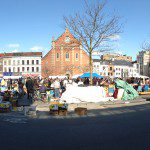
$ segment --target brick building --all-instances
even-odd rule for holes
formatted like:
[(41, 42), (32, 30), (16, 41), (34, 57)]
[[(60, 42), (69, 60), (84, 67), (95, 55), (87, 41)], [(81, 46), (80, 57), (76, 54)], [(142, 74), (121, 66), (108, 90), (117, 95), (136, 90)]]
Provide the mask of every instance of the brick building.
[(59, 37), (56, 40), (52, 39), (52, 48), (42, 59), (42, 76), (45, 77), (56, 75), (66, 75), (71, 76), (75, 75), (80, 74), (89, 70), (89, 57), (85, 51), (82, 48), (81, 42), (80, 42), (72, 35), (68, 29), (66, 29), (64, 33)]

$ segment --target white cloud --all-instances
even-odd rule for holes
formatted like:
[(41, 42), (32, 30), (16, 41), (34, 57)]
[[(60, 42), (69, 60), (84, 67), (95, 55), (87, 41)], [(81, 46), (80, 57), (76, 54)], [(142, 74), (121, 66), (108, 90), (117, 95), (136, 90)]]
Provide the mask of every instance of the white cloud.
[(123, 51), (119, 50), (114, 51), (115, 54), (123, 55)]
[(12, 53), (19, 52), (19, 50), (18, 49), (14, 49), (13, 51), (12, 49)]
[(20, 44), (16, 44), (18, 43), (14, 44), (8, 44), (8, 47), (11, 48), (19, 48), (20, 46)]
[(35, 51), (43, 50), (43, 47), (39, 46), (35, 46), (31, 48), (30, 49), (30, 50)]
[(109, 39), (116, 40), (120, 40), (120, 36), (118, 35), (114, 35), (109, 37), (111, 38)]

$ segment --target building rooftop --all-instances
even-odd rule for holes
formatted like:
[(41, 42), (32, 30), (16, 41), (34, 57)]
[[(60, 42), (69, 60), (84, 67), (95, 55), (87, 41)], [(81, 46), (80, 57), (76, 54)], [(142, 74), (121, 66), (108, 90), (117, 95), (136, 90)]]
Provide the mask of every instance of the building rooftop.
[(132, 68), (133, 64), (131, 62), (123, 60), (114, 60), (113, 62), (112, 60), (112, 65), (121, 66), (131, 66)]
[(42, 52), (18, 52), (16, 53), (4, 53), (3, 55), (4, 57), (11, 56), (42, 56)]
[(93, 59), (93, 62), (99, 62), (104, 65), (108, 65), (112, 64), (110, 65), (121, 66), (133, 66), (132, 62), (131, 62), (124, 60), (103, 60), (97, 59)]

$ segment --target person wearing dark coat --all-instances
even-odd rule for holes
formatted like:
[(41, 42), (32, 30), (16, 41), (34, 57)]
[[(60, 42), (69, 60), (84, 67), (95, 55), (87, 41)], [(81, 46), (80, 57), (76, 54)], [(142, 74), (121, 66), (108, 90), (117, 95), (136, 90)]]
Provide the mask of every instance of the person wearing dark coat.
[(32, 79), (31, 78), (27, 78), (26, 85), (27, 90), (27, 94), (29, 96), (27, 96), (29, 100), (30, 94), (33, 94), (34, 92), (34, 83)]

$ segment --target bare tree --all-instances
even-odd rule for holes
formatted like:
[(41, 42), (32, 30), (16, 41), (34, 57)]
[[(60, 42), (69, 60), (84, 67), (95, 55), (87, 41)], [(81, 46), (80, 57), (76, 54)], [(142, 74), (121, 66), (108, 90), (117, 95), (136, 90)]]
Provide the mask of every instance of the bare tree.
[(90, 76), (90, 84), (92, 84), (92, 77), (93, 67), (92, 54), (94, 51), (98, 51), (102, 52), (107, 51), (110, 43), (112, 43), (112, 39), (121, 32), (121, 26), (119, 22), (120, 21), (120, 17), (110, 14), (112, 15), (106, 15), (106, 14), (104, 9), (106, 5), (106, 1), (102, 2), (97, 1), (97, 3), (90, 3), (86, 0), (84, 0), (84, 3), (83, 14), (77, 13), (73, 16), (67, 16), (69, 17), (64, 16), (64, 21), (67, 28), (69, 28), (69, 29), (80, 42), (81, 40), (82, 45), (84, 49), (88, 54), (89, 56)]
[(143, 42), (142, 47), (141, 45), (142, 50), (150, 50), (150, 43), (148, 42)]

